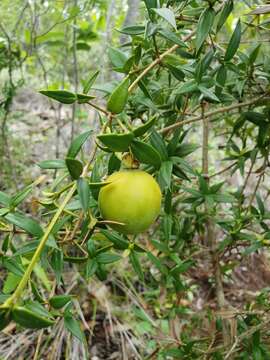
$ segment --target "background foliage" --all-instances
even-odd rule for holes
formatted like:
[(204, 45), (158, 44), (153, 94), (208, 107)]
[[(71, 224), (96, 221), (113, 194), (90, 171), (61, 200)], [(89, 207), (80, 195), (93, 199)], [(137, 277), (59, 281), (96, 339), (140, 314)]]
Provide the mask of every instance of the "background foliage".
[[(169, 0), (119, 1), (72, 0), (61, 2), (37, 0), (15, 1), (2, 0), (0, 20), (1, 135), (0, 162), (0, 259), (1, 263), (0, 358), (49, 358), (74, 358), (173, 359), (266, 359), (270, 357), (268, 324), (269, 320), (269, 178), (270, 119), (269, 102), (269, 6), (262, 1)], [(160, 217), (150, 230), (133, 238), (112, 231), (100, 216), (97, 204), (98, 193), (108, 175), (120, 168), (122, 156), (127, 154), (139, 161), (140, 167), (155, 176), (163, 192), (163, 205)]]

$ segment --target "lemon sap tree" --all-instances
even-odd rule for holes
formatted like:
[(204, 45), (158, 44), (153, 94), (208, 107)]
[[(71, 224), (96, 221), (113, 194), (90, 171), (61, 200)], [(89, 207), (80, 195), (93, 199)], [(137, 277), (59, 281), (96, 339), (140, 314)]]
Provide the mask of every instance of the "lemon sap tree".
[[(268, 225), (269, 213), (265, 207), (268, 190), (259, 191), (266, 180), (270, 141), (269, 74), (270, 66), (268, 45), (259, 41), (260, 34), (269, 33), (269, 25), (264, 19), (264, 12), (258, 10), (238, 18), (246, 9), (237, 1), (161, 0), (144, 0), (145, 21), (119, 30), (129, 38), (122, 48), (110, 48), (109, 55), (114, 71), (123, 76), (106, 98), (97, 98), (90, 93), (98, 79), (99, 72), (90, 75), (79, 93), (63, 90), (41, 90), (42, 94), (63, 104), (86, 104), (99, 113), (100, 132), (95, 134), (90, 130), (79, 135), (71, 142), (64, 159), (49, 159), (38, 164), (47, 173), (57, 171), (57, 175), (40, 198), (40, 220), (32, 218), (20, 210), (20, 205), (40, 180), (34, 182), (13, 196), (0, 191), (0, 231), (4, 234), (0, 256), (2, 266), (8, 271), (8, 277), (16, 276), (16, 285), (10, 293), (0, 295), (0, 329), (4, 329), (12, 320), (23, 327), (37, 329), (52, 326), (63, 318), (66, 329), (85, 343), (85, 336), (77, 319), (71, 295), (63, 293), (42, 295), (35, 280), (38, 266), (55, 275), (58, 290), (63, 283), (62, 273), (66, 262), (75, 265), (81, 275), (90, 281), (93, 276), (104, 282), (115, 263), (128, 259), (138, 279), (147, 286), (165, 289), (171, 309), (161, 310), (162, 316), (174, 319), (188, 311), (179, 305), (179, 299), (191, 289), (186, 274), (196, 268), (198, 257), (206, 255), (211, 264), (209, 277), (215, 291), (216, 309), (226, 311), (228, 304), (224, 290), (224, 281), (234, 265), (226, 263), (224, 253), (242, 244), (245, 256), (266, 246), (270, 234)], [(230, 322), (226, 317), (209, 315), (215, 324), (215, 334), (211, 337), (189, 339), (196, 321), (190, 318), (188, 327), (179, 336), (177, 344), (158, 350), (161, 356), (175, 356), (179, 358), (200, 358), (202, 350), (207, 351), (220, 332), (223, 340), (211, 353), (219, 359), (235, 347)], [(243, 360), (250, 348), (264, 359), (267, 352), (258, 332), (265, 322), (256, 315), (236, 319), (240, 334), (237, 346), (241, 346)], [(91, 136), (96, 138), (91, 155), (84, 152), (83, 145)], [(236, 172), (243, 180), (239, 188), (233, 188), (228, 180)], [(253, 191), (246, 191), (253, 171), (258, 175)], [(247, 37), (254, 37), (254, 44), (244, 43)], [(14, 236), (23, 238), (18, 247), (14, 241)], [(262, 309), (269, 309), (269, 302), (261, 302)], [(215, 155), (222, 167), (215, 169)], [(220, 139), (222, 146), (212, 139)]]

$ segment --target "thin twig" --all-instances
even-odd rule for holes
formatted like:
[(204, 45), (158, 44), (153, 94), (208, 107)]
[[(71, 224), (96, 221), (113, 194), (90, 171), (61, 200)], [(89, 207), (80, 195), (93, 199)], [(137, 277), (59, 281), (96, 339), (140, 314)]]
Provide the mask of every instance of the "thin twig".
[[(129, 87), (128, 91), (131, 92), (145, 75), (152, 69), (157, 65), (161, 63), (161, 62), (164, 58), (165, 57), (179, 48), (179, 45), (177, 44), (173, 45), (173, 46), (163, 53), (150, 64), (145, 69), (134, 81)], [(184, 42), (189, 40), (195, 33), (196, 31), (194, 30), (183, 39)]]
[[(229, 106), (223, 107), (210, 112), (205, 113), (203, 117), (207, 118), (211, 117), (217, 114), (228, 112), (234, 109), (240, 108), (255, 104), (257, 102), (265, 97), (269, 93), (266, 93), (252, 100), (249, 100), (245, 102), (241, 103), (234, 104)], [(197, 116), (187, 120), (181, 121), (179, 121), (171, 125), (160, 130), (160, 133), (165, 134), (166, 134), (170, 131), (182, 126), (185, 125), (195, 122), (200, 121), (203, 119), (201, 115)]]

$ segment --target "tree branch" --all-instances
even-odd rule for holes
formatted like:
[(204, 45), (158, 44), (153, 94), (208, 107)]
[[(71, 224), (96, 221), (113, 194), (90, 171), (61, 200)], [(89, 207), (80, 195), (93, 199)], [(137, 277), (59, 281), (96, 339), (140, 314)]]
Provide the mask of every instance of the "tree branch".
[[(180, 45), (176, 44), (174, 45), (162, 54), (157, 58), (150, 64), (145, 69), (135, 80), (129, 87), (128, 91), (131, 92), (145, 75), (153, 68), (160, 63), (164, 58), (165, 57), (176, 50), (179, 46)], [(190, 34), (185, 37), (184, 37), (183, 41), (187, 41), (188, 40), (194, 35), (196, 31), (195, 30), (190, 33)]]
[[(269, 93), (266, 93), (256, 98), (252, 100), (251, 100), (241, 103), (234, 104), (229, 106), (223, 107), (210, 112), (205, 113), (204, 116), (206, 118), (208, 118), (218, 114), (228, 112), (234, 109), (240, 108), (255, 104), (257, 102), (266, 96)], [(183, 121), (179, 121), (171, 125), (160, 130), (160, 133), (165, 134), (169, 133), (168, 132), (184, 125), (203, 120), (203, 116), (199, 115), (197, 116)]]

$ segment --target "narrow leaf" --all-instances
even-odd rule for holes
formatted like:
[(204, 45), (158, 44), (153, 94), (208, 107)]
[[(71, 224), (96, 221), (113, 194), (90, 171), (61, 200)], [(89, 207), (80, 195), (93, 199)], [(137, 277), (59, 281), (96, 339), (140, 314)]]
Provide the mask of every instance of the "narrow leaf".
[(134, 135), (131, 131), (130, 133), (122, 134), (106, 134), (100, 135), (99, 134), (98, 139), (111, 150), (116, 152), (120, 152), (127, 151), (134, 137)]
[(201, 47), (209, 33), (212, 27), (214, 20), (215, 16), (215, 12), (213, 8), (206, 8), (202, 13), (199, 19), (198, 26), (197, 25), (196, 42), (195, 40), (196, 47), (197, 52)]
[(167, 30), (161, 29), (163, 30), (158, 30), (158, 32), (161, 36), (170, 41), (182, 47), (188, 47), (188, 45), (184, 42), (181, 40), (179, 35), (173, 32)]
[(10, 213), (5, 216), (5, 218), (8, 222), (13, 224), (24, 230), (28, 233), (32, 235), (37, 237), (41, 237), (43, 234), (43, 230), (39, 224), (38, 222), (31, 218), (16, 212), (14, 213)]
[(86, 94), (88, 93), (91, 88), (91, 87), (94, 83), (96, 79), (99, 74), (99, 70), (97, 70), (97, 71), (90, 75), (88, 79), (85, 83), (83, 90), (83, 93)]
[(224, 60), (226, 61), (230, 61), (233, 57), (238, 49), (239, 45), (240, 45), (241, 35), (241, 24), (240, 20), (239, 20), (236, 26), (228, 45), (225, 55)]
[(45, 169), (62, 169), (66, 168), (66, 164), (64, 160), (60, 160), (56, 159), (57, 160), (48, 160), (42, 161), (37, 164), (40, 168)]
[(85, 336), (82, 330), (81, 331), (80, 323), (70, 315), (66, 316), (65, 315), (64, 322), (65, 328), (74, 336), (79, 340), (82, 342), (85, 342)]
[(156, 118), (154, 117), (148, 121), (144, 124), (140, 126), (133, 130), (133, 133), (135, 137), (139, 137), (143, 135), (155, 124)]
[(176, 22), (174, 12), (171, 10), (167, 8), (157, 8), (159, 9), (154, 9), (152, 10), (158, 14), (158, 15), (164, 19), (176, 30), (177, 30)]
[(217, 25), (216, 31), (218, 32), (222, 27), (231, 13), (233, 9), (234, 3), (233, 5), (233, 0), (228, 0), (223, 7), (223, 8), (219, 17), (219, 19)]
[(86, 141), (89, 137), (92, 132), (91, 130), (83, 133), (76, 137), (72, 142), (70, 146), (67, 154), (67, 158), (75, 158), (79, 152), (81, 148)]
[(77, 181), (77, 188), (79, 197), (84, 213), (87, 214), (89, 208), (90, 198), (90, 191), (89, 184), (87, 180), (83, 178), (79, 178)]
[(108, 111), (109, 111), (116, 114), (121, 113), (124, 109), (128, 99), (129, 78), (127, 77), (114, 89), (109, 98), (107, 103), (107, 107)]
[(66, 104), (70, 104), (74, 103), (77, 99), (76, 94), (73, 93), (68, 91), (62, 90), (57, 90), (55, 91), (49, 90), (45, 91), (40, 91), (40, 93), (48, 97), (58, 101), (58, 102)]
[(159, 168), (161, 164), (161, 159), (159, 153), (150, 145), (143, 142), (137, 140), (133, 140), (131, 144), (131, 148), (133, 153), (137, 159), (138, 160), (143, 163), (152, 165), (157, 168)]
[(75, 159), (70, 158), (66, 158), (65, 162), (69, 172), (73, 180), (74, 179), (78, 179), (82, 173), (83, 169), (83, 166), (81, 162)]
[(139, 35), (144, 33), (145, 31), (145, 26), (139, 25), (134, 25), (136, 26), (131, 26), (125, 27), (120, 30), (117, 31), (119, 32), (128, 35)]

